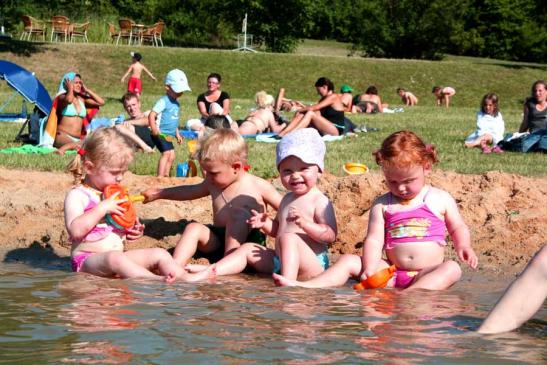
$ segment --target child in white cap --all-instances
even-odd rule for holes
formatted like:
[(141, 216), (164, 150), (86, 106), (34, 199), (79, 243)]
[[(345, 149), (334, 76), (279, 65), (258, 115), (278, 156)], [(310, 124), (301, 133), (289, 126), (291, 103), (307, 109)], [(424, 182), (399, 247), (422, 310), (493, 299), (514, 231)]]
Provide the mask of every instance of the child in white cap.
[[(157, 176), (170, 176), (171, 168), (175, 159), (175, 151), (172, 141), (176, 140), (179, 144), (182, 143), (182, 138), (179, 132), (179, 121), (180, 105), (177, 100), (185, 91), (191, 91), (185, 73), (177, 68), (168, 72), (165, 79), (166, 95), (159, 99), (154, 106), (148, 117), (152, 140), (161, 153), (160, 159), (158, 163)], [(162, 114), (158, 126), (156, 120), (158, 114)]]
[[(304, 128), (295, 131), (285, 136), (277, 146), (277, 165), (283, 186), (289, 191), (283, 198), (275, 219), (271, 219), (266, 212), (262, 213), (252, 210), (253, 215), (247, 222), (253, 228), (259, 228), (265, 233), (276, 238), (275, 250), (252, 243), (246, 243), (215, 264), (217, 275), (228, 275), (242, 272), (248, 264), (260, 273), (279, 273), (290, 278), (311, 278), (323, 272), (328, 266), (327, 246), (335, 241), (337, 230), (334, 208), (328, 198), (315, 186), (324, 168), (325, 144), (316, 129)], [(187, 270), (196, 271), (202, 268), (195, 265), (187, 265)]]

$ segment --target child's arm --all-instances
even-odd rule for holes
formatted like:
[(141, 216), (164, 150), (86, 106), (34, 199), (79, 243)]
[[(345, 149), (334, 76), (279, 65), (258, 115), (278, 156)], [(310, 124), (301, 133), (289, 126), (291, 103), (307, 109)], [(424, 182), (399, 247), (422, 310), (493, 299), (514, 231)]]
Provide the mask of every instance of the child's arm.
[(179, 129), (177, 126), (175, 133), (176, 139), (178, 144), (182, 144), (183, 140), (182, 136), (180, 134)]
[(209, 189), (203, 181), (202, 183), (191, 185), (184, 185), (168, 188), (161, 189), (155, 188), (151, 188), (141, 193), (145, 198), (143, 203), (148, 203), (155, 200), (161, 199), (183, 201), (187, 200), (191, 200), (198, 199), (210, 195)]
[(337, 228), (334, 209), (331, 202), (325, 198), (320, 201), (315, 208), (314, 217), (314, 222), (302, 216), (299, 210), (293, 207), (289, 207), (288, 218), (293, 221), (298, 226), (314, 241), (329, 244), (333, 243), (335, 241), (337, 233)]
[(382, 256), (385, 232), (384, 227), (383, 205), (378, 201), (376, 201), (370, 211), (368, 227), (363, 247), (362, 263), (363, 271), (363, 275), (361, 279), (363, 279), (376, 273), (382, 260)]
[(269, 236), (276, 237), (278, 229), (278, 222), (277, 218), (271, 219), (266, 212), (260, 213), (253, 209), (251, 211), (252, 217), (245, 222), (250, 225), (254, 229), (259, 229)]
[(446, 206), (445, 216), (445, 220), (448, 232), (454, 243), (454, 247), (458, 256), (461, 261), (466, 263), (475, 270), (478, 264), (478, 259), (474, 251), (471, 246), (471, 242), (470, 233), (468, 228), (460, 214), (455, 200), (446, 192), (442, 192), (442, 198)]
[(148, 116), (148, 124), (150, 128), (151, 132), (152, 135), (156, 136), (160, 134), (160, 132), (157, 126), (156, 119), (158, 113), (154, 111), (151, 111)]
[(76, 190), (72, 190), (67, 195), (64, 206), (65, 223), (69, 236), (75, 241), (81, 241), (104, 217), (107, 213), (123, 215), (124, 211), (118, 204), (126, 201), (126, 199), (116, 200), (118, 193), (113, 194), (111, 197), (100, 202), (93, 208), (86, 212), (83, 212), (89, 198), (83, 193)]
[(259, 185), (256, 183), (259, 183), (262, 198), (264, 202), (272, 207), (276, 210), (278, 210), (282, 200), (282, 196), (272, 184), (267, 181), (257, 177), (255, 177), (256, 181), (255, 185)]
[(133, 68), (133, 65), (131, 65), (128, 69), (127, 71), (121, 79), (121, 83), (122, 81), (123, 83), (126, 78), (131, 72)]
[(153, 74), (143, 65), (143, 69), (154, 81), (158, 81), (157, 80)]

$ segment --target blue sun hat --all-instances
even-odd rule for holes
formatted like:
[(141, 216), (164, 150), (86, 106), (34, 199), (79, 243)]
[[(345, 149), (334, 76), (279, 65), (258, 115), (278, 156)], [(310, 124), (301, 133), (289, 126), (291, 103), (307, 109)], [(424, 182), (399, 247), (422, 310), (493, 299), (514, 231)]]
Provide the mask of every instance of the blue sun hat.
[(316, 164), (322, 173), (324, 169), (324, 158), (326, 150), (326, 145), (316, 129), (312, 128), (302, 128), (304, 129), (299, 129), (284, 136), (278, 144), (276, 150), (276, 164), (278, 168), (281, 162), (289, 156), (294, 156), (306, 163), (311, 164)]

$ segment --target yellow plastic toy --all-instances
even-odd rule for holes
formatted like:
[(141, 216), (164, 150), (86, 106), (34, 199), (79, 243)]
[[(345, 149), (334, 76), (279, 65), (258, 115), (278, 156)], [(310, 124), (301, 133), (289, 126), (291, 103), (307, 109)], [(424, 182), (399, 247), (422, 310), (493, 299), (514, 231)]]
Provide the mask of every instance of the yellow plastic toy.
[(355, 175), (362, 174), (368, 172), (368, 168), (365, 164), (357, 163), (347, 162), (343, 167), (344, 172), (348, 175)]

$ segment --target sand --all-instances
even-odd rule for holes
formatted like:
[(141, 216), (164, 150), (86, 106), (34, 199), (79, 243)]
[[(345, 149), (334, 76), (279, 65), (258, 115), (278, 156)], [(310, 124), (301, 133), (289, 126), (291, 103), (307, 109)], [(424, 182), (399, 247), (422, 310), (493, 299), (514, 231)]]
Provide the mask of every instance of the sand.
[[(547, 179), (492, 172), (479, 175), (464, 175), (451, 172), (436, 171), (429, 176), (431, 185), (447, 190), (453, 195), (471, 232), (473, 246), (479, 257), (479, 271), (496, 275), (512, 275), (521, 270), (528, 260), (547, 240)], [(70, 254), (70, 243), (64, 226), (63, 209), (63, 200), (72, 183), (72, 177), (66, 173), (0, 169), (0, 257), (5, 262), (22, 262), (39, 267), (68, 269), (68, 258)], [(374, 199), (386, 190), (381, 173), (372, 172), (363, 175), (342, 177), (324, 174), (320, 182), (320, 187), (331, 199), (335, 207), (339, 231), (337, 240), (329, 250), (333, 258), (343, 253), (360, 253), (368, 221), (368, 213)], [(210, 198), (187, 202), (159, 201), (148, 204), (136, 203), (139, 217), (146, 225), (144, 237), (136, 242), (125, 245), (127, 249), (158, 246), (168, 249), (174, 247), (186, 223), (193, 220), (205, 223), (211, 223), (211, 209)], [(135, 194), (151, 186), (166, 187), (199, 182), (201, 178), (160, 178), (127, 173), (123, 183)], [(451, 247), (447, 252), (447, 257), (455, 257)], [(282, 187), (278, 180), (273, 180), (274, 185)]]

